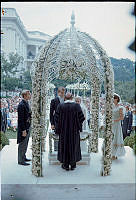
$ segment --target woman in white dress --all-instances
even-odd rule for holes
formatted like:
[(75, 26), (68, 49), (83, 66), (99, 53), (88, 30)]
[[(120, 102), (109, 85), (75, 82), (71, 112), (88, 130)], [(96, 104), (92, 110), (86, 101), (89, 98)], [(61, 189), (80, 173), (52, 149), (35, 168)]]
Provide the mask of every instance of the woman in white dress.
[[(82, 135), (84, 135), (84, 137), (87, 136), (90, 131), (89, 128), (87, 118), (88, 120), (87, 115), (87, 109), (85, 105), (83, 104), (82, 99), (80, 96), (76, 96), (78, 97), (75, 97), (75, 102), (79, 104), (80, 104), (82, 111), (84, 115), (85, 119), (82, 126), (82, 132), (80, 137), (82, 138)], [(80, 145), (81, 143), (81, 151), (83, 152), (87, 152), (88, 148), (87, 150), (87, 142), (85, 141), (81, 141)]]
[(121, 100), (119, 95), (118, 94), (114, 94), (114, 98), (113, 113), (113, 124), (112, 129), (113, 133), (112, 150), (112, 160), (118, 159), (116, 158), (119, 156), (123, 156), (125, 155), (125, 151), (123, 139), (123, 136), (121, 124), (121, 120), (123, 120), (123, 110), (122, 106), (119, 105), (119, 104)]

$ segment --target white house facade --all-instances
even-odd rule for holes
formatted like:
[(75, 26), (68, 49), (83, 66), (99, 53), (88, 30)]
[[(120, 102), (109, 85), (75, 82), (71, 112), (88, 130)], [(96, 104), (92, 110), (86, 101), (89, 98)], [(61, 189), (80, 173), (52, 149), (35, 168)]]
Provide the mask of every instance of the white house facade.
[(1, 51), (5, 53), (7, 55), (12, 52), (15, 53), (17, 52), (18, 54), (24, 58), (24, 59), (23, 63), (18, 66), (18, 69), (22, 72), (29, 70), (34, 59), (39, 51), (40, 48), (45, 44), (47, 40), (51, 39), (51, 35), (50, 37), (49, 35), (39, 31), (27, 31), (21, 20), (16, 11), (16, 9), (12, 8), (3, 8), (4, 12), (4, 14), (1, 13), (1, 33), (4, 33), (2, 34), (1, 35)]

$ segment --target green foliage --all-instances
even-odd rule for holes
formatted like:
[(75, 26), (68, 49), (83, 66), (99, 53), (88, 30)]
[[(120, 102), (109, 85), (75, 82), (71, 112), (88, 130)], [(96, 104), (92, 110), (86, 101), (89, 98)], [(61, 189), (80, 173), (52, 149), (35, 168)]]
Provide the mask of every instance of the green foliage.
[(135, 154), (136, 156), (136, 143), (135, 145), (134, 143), (133, 148)]
[(23, 85), (23, 89), (27, 89), (26, 88), (30, 90), (31, 92), (32, 88), (32, 82), (31, 78), (30, 71), (25, 71), (23, 75), (24, 78), (22, 79), (24, 80)]
[(52, 82), (57, 88), (61, 86), (66, 87), (67, 85), (75, 83), (75, 81), (71, 81), (70, 79), (65, 80), (61, 79), (54, 79)]
[(135, 63), (132, 61), (128, 59), (117, 59), (110, 57), (111, 63), (113, 67), (114, 71), (114, 77), (116, 81), (130, 81), (135, 79)]
[(23, 62), (23, 57), (18, 55), (17, 53), (11, 53), (7, 56), (9, 57), (6, 57), (5, 53), (1, 53), (1, 67), (2, 77), (4, 78), (11, 77), (11, 75), (16, 75), (14, 74), (19, 71), (18, 70), (17, 68), (19, 64)]
[(19, 85), (19, 79), (13, 76), (17, 73), (15, 72), (19, 72), (18, 69), (17, 70), (19, 64), (23, 62), (23, 57), (18, 55), (17, 53), (11, 53), (7, 56), (6, 57), (5, 53), (1, 53), (1, 73), (2, 77), (1, 82), (2, 90), (12, 91), (16, 89), (15, 88)]
[(19, 64), (23, 62), (23, 57), (18, 55), (17, 53), (10, 53), (6, 58), (6, 56), (3, 52), (1, 55), (1, 71), (2, 75), (1, 86), (3, 91), (14, 91), (16, 87), (22, 89), (27, 89), (31, 90), (32, 88), (32, 83), (30, 73), (30, 71), (25, 71), (23, 75), (22, 79), (15, 77), (16, 72), (19, 72), (17, 68), (18, 68)]
[(115, 92), (119, 94), (121, 97), (121, 99), (125, 101), (126, 102), (133, 103), (131, 104), (135, 103), (135, 80), (131, 80), (133, 81), (115, 81), (114, 85), (115, 87)]
[(129, 147), (133, 148), (133, 149), (136, 154), (136, 133), (135, 135), (131, 135), (126, 137), (124, 140), (124, 145), (127, 146), (131, 146)]
[(2, 85), (4, 88), (3, 89), (10, 91), (16, 90), (15, 89), (19, 84), (19, 79), (18, 78), (8, 77), (4, 78), (6, 79), (2, 79)]
[(10, 139), (16, 139), (17, 137), (17, 131), (18, 130), (14, 131), (13, 127), (11, 127), (5, 131), (7, 132), (5, 133), (7, 138)]
[(110, 57), (111, 63), (113, 67), (114, 73), (114, 77), (115, 81), (114, 84), (115, 88), (115, 92), (119, 94), (122, 97), (120, 98), (126, 102), (133, 103), (131, 104), (135, 103), (135, 63), (132, 61), (128, 59), (117, 59)]
[(0, 131), (0, 151), (5, 145), (9, 145), (9, 140), (4, 132)]

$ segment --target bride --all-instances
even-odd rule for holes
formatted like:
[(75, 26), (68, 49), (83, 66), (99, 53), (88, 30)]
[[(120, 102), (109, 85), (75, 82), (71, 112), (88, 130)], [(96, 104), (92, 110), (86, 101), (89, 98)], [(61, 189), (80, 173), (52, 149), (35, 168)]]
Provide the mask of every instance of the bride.
[[(80, 96), (76, 96), (78, 97), (75, 97), (75, 102), (79, 104), (80, 104), (82, 111), (84, 115), (85, 119), (82, 126), (82, 132), (80, 136), (82, 138), (83, 133), (85, 134), (83, 135), (88, 135), (88, 134), (90, 131), (88, 124), (87, 118), (88, 112), (87, 114), (87, 109), (83, 102), (81, 97)], [(82, 141), (81, 144), (81, 151), (83, 152), (87, 152), (87, 142), (86, 141)]]
[(113, 123), (112, 127), (113, 133), (112, 150), (112, 160), (118, 159), (116, 158), (119, 156), (123, 156), (125, 155), (125, 151), (123, 139), (123, 136), (121, 124), (121, 120), (123, 120), (123, 109), (120, 105), (121, 100), (119, 95), (115, 93), (114, 95), (114, 99), (113, 116)]

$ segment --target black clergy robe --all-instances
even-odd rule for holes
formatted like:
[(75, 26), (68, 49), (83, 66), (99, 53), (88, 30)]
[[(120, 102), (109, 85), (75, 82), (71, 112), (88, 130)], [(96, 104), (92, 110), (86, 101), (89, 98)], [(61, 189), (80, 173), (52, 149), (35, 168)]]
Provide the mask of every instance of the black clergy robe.
[(55, 117), (56, 129), (56, 134), (60, 135), (59, 136), (58, 153), (58, 160), (62, 163), (67, 163), (69, 164), (77, 162), (81, 160), (82, 159), (81, 155), (80, 140), (80, 131), (82, 131), (82, 124), (85, 119), (82, 111), (80, 105), (76, 103), (69, 100), (68, 100), (64, 102), (66, 103), (60, 104), (59, 104), (57, 109)]

